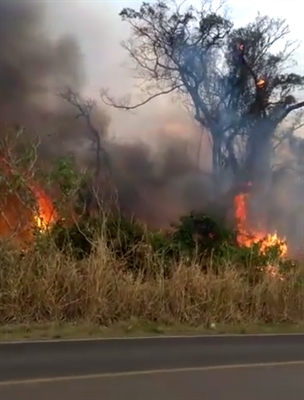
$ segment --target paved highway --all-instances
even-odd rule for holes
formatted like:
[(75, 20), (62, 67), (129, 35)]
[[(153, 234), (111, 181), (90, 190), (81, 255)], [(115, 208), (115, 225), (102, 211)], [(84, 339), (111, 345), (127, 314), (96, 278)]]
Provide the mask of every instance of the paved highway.
[(151, 400), (163, 398), (167, 400), (174, 399), (239, 400), (304, 400), (304, 335), (277, 335), (247, 336), (214, 336), (159, 338), (66, 341), (59, 341), (0, 344), (0, 400), (39, 400), (43, 399), (78, 400), (88, 399), (113, 400)]

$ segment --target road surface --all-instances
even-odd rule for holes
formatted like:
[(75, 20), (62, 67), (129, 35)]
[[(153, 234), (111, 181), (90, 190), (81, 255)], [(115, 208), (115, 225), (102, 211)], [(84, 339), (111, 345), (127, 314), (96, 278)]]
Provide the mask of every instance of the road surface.
[(152, 400), (156, 399), (177, 400), (187, 399), (222, 400), (304, 400), (304, 335), (269, 335), (253, 336), (213, 336), (162, 338), (37, 342), (0, 344), (0, 400), (71, 400), (100, 400)]

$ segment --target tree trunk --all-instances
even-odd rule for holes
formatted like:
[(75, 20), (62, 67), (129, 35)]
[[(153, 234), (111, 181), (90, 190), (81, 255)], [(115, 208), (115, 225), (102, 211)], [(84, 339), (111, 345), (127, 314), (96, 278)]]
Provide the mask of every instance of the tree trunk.
[(272, 126), (268, 124), (265, 124), (265, 121), (259, 121), (252, 130), (249, 136), (247, 144), (247, 155), (245, 163), (245, 179), (250, 182), (262, 185), (266, 187), (269, 185), (271, 177), (271, 167), (272, 147), (272, 143), (271, 139), (274, 130)]

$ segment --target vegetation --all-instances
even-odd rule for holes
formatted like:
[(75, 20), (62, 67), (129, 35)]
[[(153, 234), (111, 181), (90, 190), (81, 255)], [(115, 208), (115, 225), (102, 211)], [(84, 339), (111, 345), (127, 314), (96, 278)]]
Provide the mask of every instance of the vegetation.
[[(23, 162), (21, 175), (17, 160), (10, 153), (10, 176), (1, 169), (1, 181), (10, 193), (21, 201), (24, 208), (31, 211), (27, 216), (33, 235), (18, 241), (19, 233), (16, 229), (10, 236), (1, 236), (0, 262), (0, 321), (1, 325), (15, 323), (71, 323), (78, 322), (110, 325), (120, 321), (135, 319), (165, 324), (182, 323), (201, 325), (212, 323), (229, 324), (243, 324), (267, 322), (278, 323), (303, 323), (303, 298), (304, 270), (300, 264), (282, 259), (274, 248), (265, 254), (260, 253), (258, 243), (251, 248), (240, 248), (236, 243), (236, 232), (224, 223), (204, 214), (191, 214), (182, 218), (178, 224), (168, 231), (152, 231), (139, 222), (111, 210), (100, 207), (94, 214), (85, 212), (79, 214), (75, 210), (86, 210), (81, 197), (77, 195), (87, 178), (85, 174), (76, 173), (70, 160), (60, 160), (53, 170), (47, 174), (27, 163), (32, 175), (26, 174)], [(55, 201), (58, 218), (46, 229), (39, 228), (33, 217), (37, 211), (29, 193), (30, 182), (35, 177), (35, 184), (45, 188), (60, 187), (60, 198)], [(269, 265), (277, 269), (282, 279), (268, 273)], [(18, 222), (23, 212), (19, 207)], [(11, 222), (15, 220), (10, 213)], [(72, 208), (70, 199), (74, 199)]]
[[(272, 265), (281, 269), (283, 280), (267, 273), (268, 262), (255, 255), (254, 249), (218, 248), (219, 254), (204, 256), (192, 250), (189, 256), (179, 252), (175, 245), (189, 249), (193, 244), (170, 241), (168, 237), (159, 233), (141, 232), (136, 224), (126, 224), (122, 230), (121, 220), (116, 221), (117, 232), (114, 243), (109, 240), (108, 230), (104, 229), (98, 234), (89, 230), (91, 237), (83, 237), (84, 232), (77, 231), (79, 241), (66, 241), (63, 245), (66, 251), (62, 251), (58, 246), (52, 232), (41, 234), (27, 251), (9, 249), (1, 244), (0, 299), (0, 323), (39, 323), (84, 322), (110, 325), (118, 321), (126, 321), (133, 318), (165, 324), (184, 323), (207, 325), (212, 322), (223, 324), (243, 324), (267, 322), (278, 323), (303, 323), (303, 296), (304, 270), (300, 265), (272, 259)], [(67, 235), (76, 230), (75, 226), (71, 229), (64, 229)], [(90, 254), (87, 244), (90, 238)], [(80, 249), (83, 257), (78, 257)]]

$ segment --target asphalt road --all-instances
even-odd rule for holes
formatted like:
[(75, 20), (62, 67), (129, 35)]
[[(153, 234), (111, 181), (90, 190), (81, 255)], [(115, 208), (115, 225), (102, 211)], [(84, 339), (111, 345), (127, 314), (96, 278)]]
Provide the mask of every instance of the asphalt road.
[(225, 336), (98, 340), (80, 341), (62, 341), (27, 343), (0, 344), (0, 400), (41, 400), (45, 399), (76, 400), (80, 399), (123, 400), (178, 399), (235, 400), (304, 400), (304, 335), (266, 335), (261, 336)]

